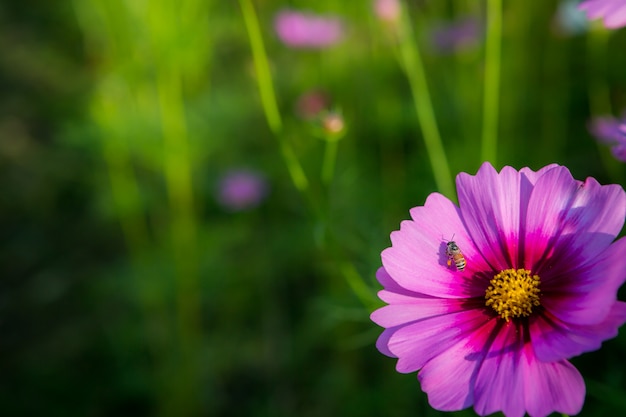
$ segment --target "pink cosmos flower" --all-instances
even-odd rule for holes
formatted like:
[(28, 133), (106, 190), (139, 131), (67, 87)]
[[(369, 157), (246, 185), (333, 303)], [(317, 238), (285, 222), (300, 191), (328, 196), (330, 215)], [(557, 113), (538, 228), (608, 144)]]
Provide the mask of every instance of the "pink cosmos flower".
[[(622, 228), (626, 211), (626, 192), (618, 185), (601, 185), (591, 177), (584, 182), (573, 179), (567, 167), (549, 165), (537, 171), (507, 167), (498, 172), (486, 162), (474, 177), (463, 172), (456, 178), (459, 206), (440, 194), (432, 193), (423, 205), (410, 210), (411, 219), (401, 223), (400, 230), (391, 234), (392, 246), (382, 252), (382, 266), (376, 276), (384, 288), (378, 295), (387, 305), (372, 313), (371, 319), (385, 329), (376, 343), (382, 353), (398, 359), (396, 369), (403, 373), (419, 371), (418, 378), (433, 408), (447, 412), (473, 406), (479, 416), (501, 411), (508, 417), (522, 417), (525, 412), (534, 417), (542, 417), (554, 412), (577, 414), (584, 403), (585, 387), (582, 376), (567, 359), (585, 352), (598, 349), (603, 341), (616, 336), (618, 327), (626, 321), (626, 303), (616, 301), (617, 290), (626, 278), (626, 239), (613, 241)], [(467, 263), (458, 268), (448, 259), (446, 239), (454, 240)]]
[(584, 0), (578, 7), (586, 12), (589, 19), (603, 18), (604, 26), (607, 28), (614, 29), (626, 26), (626, 0)]
[(594, 118), (589, 126), (590, 133), (596, 137), (599, 142), (611, 145), (613, 145), (611, 150), (615, 158), (623, 162), (626, 162), (626, 111), (620, 120), (610, 116), (603, 116)]
[(344, 33), (343, 23), (338, 17), (328, 17), (307, 13), (286, 10), (278, 13), (275, 19), (275, 29), (281, 41), (288, 46), (296, 48), (325, 48), (333, 45), (342, 40)]
[(331, 100), (328, 94), (321, 90), (310, 90), (299, 97), (296, 104), (296, 113), (302, 118), (306, 120), (312, 120), (319, 116), (320, 113), (328, 109), (330, 105)]
[(477, 45), (483, 34), (483, 26), (479, 20), (471, 15), (451, 22), (438, 24), (430, 32), (430, 40), (434, 50), (440, 53), (450, 53), (459, 50), (469, 49)]
[(374, 10), (377, 17), (383, 21), (392, 23), (397, 21), (400, 18), (401, 10), (400, 0), (375, 0), (374, 5)]
[(258, 206), (267, 194), (268, 189), (266, 181), (260, 174), (249, 170), (241, 169), (228, 171), (222, 178), (219, 183), (218, 195), (217, 198), (219, 203), (225, 208), (232, 211), (242, 211)]

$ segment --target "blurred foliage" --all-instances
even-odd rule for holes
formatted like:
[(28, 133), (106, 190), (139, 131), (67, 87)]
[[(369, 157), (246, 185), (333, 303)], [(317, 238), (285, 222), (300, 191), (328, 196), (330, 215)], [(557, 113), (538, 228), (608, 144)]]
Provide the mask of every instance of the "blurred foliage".
[[(3, 280), (0, 285), (0, 415), (93, 416), (432, 416), (442, 414), (430, 408), (414, 376), (395, 373), (393, 360), (380, 355), (373, 344), (381, 330), (368, 320), (377, 287), (374, 276), (391, 231), (436, 188), (415, 110), (415, 103), (387, 26), (375, 19), (371, 2), (254, 0), (282, 122), (279, 142), (264, 116), (250, 44), (239, 3), (232, 1), (61, 0), (54, 2), (25, 1), (0, 3), (0, 87), (0, 165)], [(586, 132), (592, 115), (619, 114), (626, 105), (626, 30), (608, 32), (592, 24), (588, 33), (565, 34), (554, 20), (558, 1), (504, 2), (498, 155), (497, 165), (538, 168), (553, 161), (568, 166), (576, 178), (595, 177), (601, 182), (626, 183), (624, 168)], [(444, 54), (429, 43), (429, 30), (446, 21), (473, 15), (484, 23), (485, 11), (482, 2), (413, 0), (405, 3), (419, 45), (437, 122), (453, 175), (461, 171), (474, 173), (480, 164), (484, 54), (482, 39), (472, 48)], [(602, 415), (624, 411), (625, 374), (622, 365), (626, 337), (622, 334), (597, 351), (572, 360), (591, 383), (583, 415)], [(346, 37), (340, 44), (318, 51), (284, 47), (273, 30), (273, 17), (284, 7), (340, 16), (346, 24)], [(216, 194), (222, 173), (234, 167), (254, 168), (267, 176), (272, 191), (257, 209), (233, 213), (218, 204)], [(324, 159), (333, 158), (315, 120), (305, 120), (297, 111), (299, 97), (312, 91), (322, 92), (329, 100), (328, 108), (344, 117), (345, 135), (336, 142), (336, 164), (329, 182), (322, 175)], [(292, 184), (279, 143), (291, 148), (309, 179), (310, 188), (303, 194)], [(474, 415), (468, 410), (451, 415)]]

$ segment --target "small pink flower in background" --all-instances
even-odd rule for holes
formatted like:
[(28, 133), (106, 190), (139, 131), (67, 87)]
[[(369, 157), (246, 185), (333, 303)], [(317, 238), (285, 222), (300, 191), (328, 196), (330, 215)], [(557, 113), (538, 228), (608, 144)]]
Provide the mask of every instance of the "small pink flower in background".
[(465, 17), (452, 22), (438, 25), (431, 29), (430, 34), (430, 38), (431, 44), (434, 50), (441, 53), (449, 53), (458, 50), (462, 50), (469, 49), (476, 46), (483, 36), (483, 26), (477, 17)]
[(626, 162), (626, 111), (620, 120), (610, 116), (597, 117), (592, 120), (589, 126), (590, 133), (597, 138), (599, 142), (612, 145), (611, 150), (615, 158), (623, 162)]
[(374, 9), (375, 13), (379, 19), (383, 21), (392, 23), (397, 21), (400, 17), (401, 10), (401, 6), (399, 0), (375, 0), (374, 5)]
[[(626, 278), (626, 238), (613, 241), (622, 229), (626, 212), (626, 194), (620, 185), (601, 185), (591, 177), (584, 181), (574, 179), (567, 168), (553, 164), (536, 171), (506, 167), (498, 172), (487, 162), (473, 176), (463, 172), (456, 177), (459, 206), (440, 194), (432, 193), (423, 205), (410, 210), (411, 219), (401, 223), (400, 230), (391, 234), (392, 246), (382, 252), (382, 265), (376, 276), (384, 288), (378, 295), (387, 305), (373, 312), (370, 318), (384, 329), (376, 345), (383, 354), (397, 359), (396, 370), (403, 373), (419, 371), (418, 378), (431, 406), (441, 411), (454, 411), (472, 407), (482, 417), (502, 410), (506, 417), (544, 417), (555, 411), (570, 415), (580, 413), (585, 397), (585, 384), (579, 372), (567, 359), (600, 348), (602, 342), (616, 336), (618, 329), (626, 320), (626, 304), (617, 300), (617, 291)], [(447, 245), (453, 239), (457, 245)]]
[(278, 13), (275, 19), (275, 29), (280, 39), (285, 45), (296, 48), (301, 48), (322, 49), (333, 45), (341, 41), (344, 35), (344, 28), (343, 23), (338, 17), (324, 16), (308, 13), (285, 10)]
[(320, 90), (310, 90), (299, 97), (296, 104), (296, 112), (301, 119), (310, 120), (315, 119), (322, 112), (328, 109), (331, 101), (329, 95)]
[(241, 211), (256, 207), (261, 203), (266, 196), (268, 191), (268, 186), (264, 177), (260, 174), (251, 170), (239, 169), (228, 172), (220, 179), (217, 200), (225, 208), (232, 211)]
[(621, 28), (621, 27), (626, 26), (626, 0), (585, 0), (577, 6), (582, 10), (586, 12), (589, 19), (595, 19), (602, 18), (605, 27), (611, 29)]
[(341, 133), (343, 133), (345, 128), (345, 122), (343, 117), (340, 112), (330, 111), (323, 115), (321, 120), (322, 126), (327, 136), (330, 137), (339, 138)]

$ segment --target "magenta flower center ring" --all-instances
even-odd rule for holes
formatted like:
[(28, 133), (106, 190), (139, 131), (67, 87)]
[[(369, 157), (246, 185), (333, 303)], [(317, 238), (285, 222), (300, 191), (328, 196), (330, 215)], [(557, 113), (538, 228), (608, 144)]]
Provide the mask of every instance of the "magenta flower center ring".
[(486, 306), (490, 307), (504, 319), (508, 322), (511, 318), (526, 317), (530, 316), (534, 307), (540, 306), (540, 279), (538, 275), (532, 275), (530, 270), (523, 269), (506, 269), (495, 275), (485, 293)]

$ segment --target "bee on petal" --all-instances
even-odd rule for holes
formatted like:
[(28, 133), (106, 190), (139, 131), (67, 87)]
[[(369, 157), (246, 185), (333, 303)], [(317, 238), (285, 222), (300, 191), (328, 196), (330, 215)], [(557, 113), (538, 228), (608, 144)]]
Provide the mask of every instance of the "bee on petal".
[(466, 260), (459, 247), (455, 241), (452, 240), (447, 242), (446, 247), (446, 254), (448, 258), (447, 265), (450, 266), (452, 262), (454, 262), (457, 270), (462, 272), (466, 266)]

